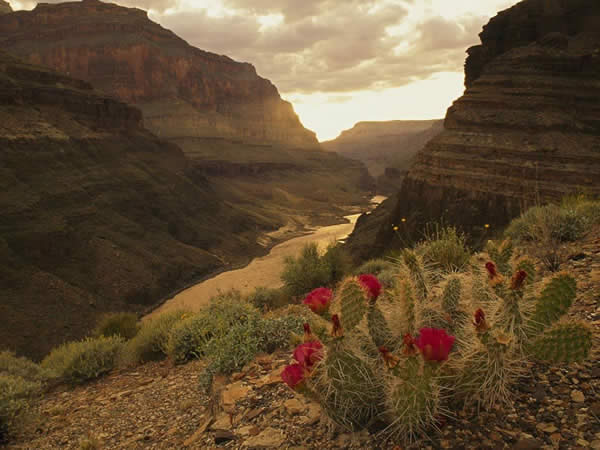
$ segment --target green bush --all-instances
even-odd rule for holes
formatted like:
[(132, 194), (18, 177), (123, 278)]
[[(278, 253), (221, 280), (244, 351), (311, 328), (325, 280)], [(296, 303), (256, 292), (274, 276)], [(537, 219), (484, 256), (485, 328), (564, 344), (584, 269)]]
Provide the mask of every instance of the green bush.
[(206, 347), (211, 340), (218, 338), (228, 333), (231, 327), (239, 323), (245, 323), (251, 320), (259, 318), (259, 312), (247, 302), (243, 301), (238, 291), (231, 291), (212, 298), (209, 306), (204, 310), (175, 324), (169, 334), (166, 353), (175, 363), (183, 363), (191, 359), (203, 357), (206, 351)]
[(436, 229), (427, 233), (426, 238), (418, 247), (418, 251), (423, 255), (424, 260), (428, 263), (438, 266), (446, 272), (460, 271), (465, 269), (470, 259), (470, 252), (466, 244), (466, 239), (464, 234), (460, 233), (453, 227), (436, 228)]
[(329, 246), (324, 255), (320, 255), (317, 244), (311, 243), (304, 246), (301, 253), (297, 258), (291, 257), (287, 257), (284, 262), (284, 269), (281, 276), (285, 289), (290, 295), (298, 297), (303, 295), (318, 287), (330, 285), (339, 281), (351, 268), (351, 260), (346, 251), (341, 246), (333, 244)]
[(117, 358), (122, 346), (122, 339), (118, 337), (111, 337), (87, 338), (81, 341), (75, 342), (68, 342), (52, 350), (51, 352), (41, 363), (42, 367), (50, 371), (53, 376), (62, 380), (72, 383), (81, 383), (98, 377), (107, 373), (114, 368)]
[(142, 363), (164, 359), (167, 355), (168, 351), (168, 344), (171, 331), (176, 324), (189, 316), (189, 313), (180, 310), (164, 313), (156, 318), (143, 322), (141, 327), (136, 336), (124, 345), (121, 352), (119, 364), (123, 366), (130, 366)]
[(545, 243), (550, 241), (561, 242), (567, 242), (574, 241), (582, 237), (590, 226), (600, 223), (600, 200), (590, 200), (579, 196), (565, 198), (560, 205), (552, 204), (530, 208), (518, 218), (513, 220), (506, 230), (505, 234), (515, 240), (520, 241), (529, 241)]
[(125, 340), (132, 339), (137, 334), (139, 327), (137, 315), (133, 313), (121, 312), (117, 313), (111, 313), (104, 316), (99, 322), (92, 335), (96, 337), (105, 336), (103, 337), (119, 336)]
[(42, 382), (49, 378), (50, 375), (47, 370), (43, 368), (39, 365), (28, 359), (23, 357), (17, 357), (14, 353), (7, 351), (2, 351), (0, 354), (0, 375), (8, 375), (20, 377), (26, 380), (34, 382)]
[(282, 307), (289, 303), (289, 297), (280, 289), (274, 289), (263, 287), (257, 287), (252, 293), (246, 296), (246, 301), (247, 301), (261, 311), (268, 311)]
[(393, 262), (383, 259), (372, 259), (362, 264), (359, 268), (354, 271), (356, 275), (365, 274), (372, 274), (376, 276), (385, 271), (393, 270), (391, 271), (397, 270), (397, 266)]
[(7, 441), (10, 433), (17, 427), (21, 417), (26, 414), (30, 406), (31, 399), (41, 391), (41, 385), (39, 382), (29, 381), (21, 377), (3, 373), (0, 373), (0, 444)]
[(211, 340), (206, 349), (206, 355), (210, 362), (208, 370), (213, 373), (219, 373), (228, 374), (239, 370), (259, 353), (272, 352), (278, 348), (285, 348), (289, 346), (291, 333), (302, 333), (304, 320), (299, 317), (288, 316), (275, 319), (252, 318), (246, 322), (239, 323), (233, 326), (228, 333), (218, 338)]

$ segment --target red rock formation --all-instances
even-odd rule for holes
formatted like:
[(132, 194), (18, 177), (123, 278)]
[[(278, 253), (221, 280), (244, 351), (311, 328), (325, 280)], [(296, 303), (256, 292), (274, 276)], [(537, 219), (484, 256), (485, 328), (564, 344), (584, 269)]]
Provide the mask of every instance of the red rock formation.
[(482, 45), (470, 49), (466, 67), (467, 92), (448, 109), (442, 133), (430, 141), (419, 154), (403, 183), (395, 210), (380, 228), (376, 245), (381, 249), (393, 239), (392, 226), (405, 217), (417, 233), (428, 221), (442, 221), (447, 224), (456, 224), (476, 234), (485, 224), (502, 225), (531, 205), (558, 199), (568, 193), (581, 192), (596, 195), (600, 193), (600, 3), (583, 0), (526, 0), (493, 18), (481, 33)]
[(89, 81), (97, 88), (123, 101), (136, 105), (144, 112), (145, 126), (163, 138), (208, 137), (222, 137), (242, 139), (248, 142), (268, 142), (303, 148), (318, 147), (315, 134), (302, 126), (290, 103), (281, 99), (275, 86), (267, 80), (258, 76), (252, 65), (194, 48), (168, 30), (149, 20), (145, 11), (92, 0), (59, 4), (40, 4), (32, 11), (22, 11), (0, 17), (0, 47), (34, 64), (44, 65), (72, 77)]

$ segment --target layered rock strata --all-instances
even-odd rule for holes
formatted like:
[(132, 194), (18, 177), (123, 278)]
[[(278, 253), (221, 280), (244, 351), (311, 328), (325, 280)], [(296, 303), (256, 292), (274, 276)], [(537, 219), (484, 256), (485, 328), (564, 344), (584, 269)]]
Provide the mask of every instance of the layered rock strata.
[(267, 80), (258, 76), (252, 65), (194, 48), (168, 30), (149, 20), (145, 11), (92, 0), (55, 4), (40, 3), (31, 11), (21, 11), (0, 17), (0, 47), (34, 64), (47, 66), (72, 77), (88, 81), (101, 91), (140, 108), (144, 113), (146, 127), (162, 138), (175, 138), (222, 137), (242, 140), (246, 142), (275, 143), (298, 148), (313, 148), (318, 146), (315, 134), (302, 126), (290, 103), (282, 100), (275, 86)]
[(471, 49), (465, 68), (467, 91), (448, 109), (442, 133), (430, 141), (419, 154), (403, 183), (395, 210), (379, 231), (375, 244), (380, 250), (393, 239), (392, 225), (405, 218), (414, 232), (427, 222), (434, 221), (458, 225), (472, 232), (483, 231), (484, 224), (503, 225), (530, 205), (556, 200), (569, 193), (600, 195), (600, 3), (580, 0), (526, 0), (492, 18), (481, 34), (482, 45)]

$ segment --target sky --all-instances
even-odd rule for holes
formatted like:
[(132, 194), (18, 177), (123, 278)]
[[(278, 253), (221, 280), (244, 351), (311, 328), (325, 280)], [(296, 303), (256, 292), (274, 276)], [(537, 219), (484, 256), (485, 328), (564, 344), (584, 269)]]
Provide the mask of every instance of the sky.
[[(116, 0), (119, 4), (147, 9), (151, 19), (170, 29), (194, 46), (255, 65), (259, 75), (269, 79), (277, 86), (282, 97), (292, 103), (303, 124), (316, 133), (320, 141), (331, 139), (360, 121), (443, 118), (448, 106), (463, 93), (463, 66), (468, 46), (479, 44), (478, 34), (485, 23), (498, 12), (514, 4), (518, 0)], [(8, 0), (14, 9), (31, 9), (37, 2), (28, 0)], [(55, 0), (45, 0), (51, 3), (60, 3)]]

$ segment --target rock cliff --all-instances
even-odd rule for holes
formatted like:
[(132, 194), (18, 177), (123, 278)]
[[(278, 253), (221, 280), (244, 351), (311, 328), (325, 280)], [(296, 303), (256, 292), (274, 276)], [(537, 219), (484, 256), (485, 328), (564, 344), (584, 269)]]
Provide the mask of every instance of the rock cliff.
[(1, 15), (13, 12), (11, 7), (10, 4), (2, 0), (0, 0), (0, 15)]
[(118, 310), (141, 311), (172, 291), (223, 267), (226, 262), (244, 262), (248, 256), (265, 251), (255, 242), (260, 231), (272, 230), (275, 224), (228, 203), (208, 180), (196, 172), (179, 147), (157, 138), (142, 127), (142, 116), (139, 110), (96, 93), (88, 83), (20, 62), (0, 51), (0, 237), (0, 317), (4, 318), (0, 331), (0, 345), (37, 358), (65, 340), (80, 338), (88, 332), (102, 313)]
[(39, 4), (31, 11), (21, 11), (0, 17), (0, 47), (34, 64), (43, 65), (72, 77), (88, 81), (101, 91), (140, 108), (144, 113), (146, 127), (162, 138), (176, 138), (221, 137), (241, 139), (247, 142), (274, 143), (300, 148), (319, 147), (315, 134), (302, 126), (290, 103), (282, 100), (275, 86), (267, 80), (258, 76), (252, 65), (194, 48), (168, 30), (149, 20), (145, 11), (92, 0), (59, 4)]
[(403, 183), (395, 210), (380, 228), (376, 240), (379, 251), (393, 239), (392, 226), (405, 217), (410, 229), (417, 230), (429, 220), (455, 224), (474, 232), (483, 231), (484, 224), (503, 225), (529, 205), (558, 199), (566, 194), (580, 192), (597, 195), (600, 190), (600, 3), (583, 0), (525, 0), (492, 19), (481, 34), (482, 45), (470, 49), (465, 69), (467, 90), (448, 110), (442, 133), (430, 141), (418, 155)]

